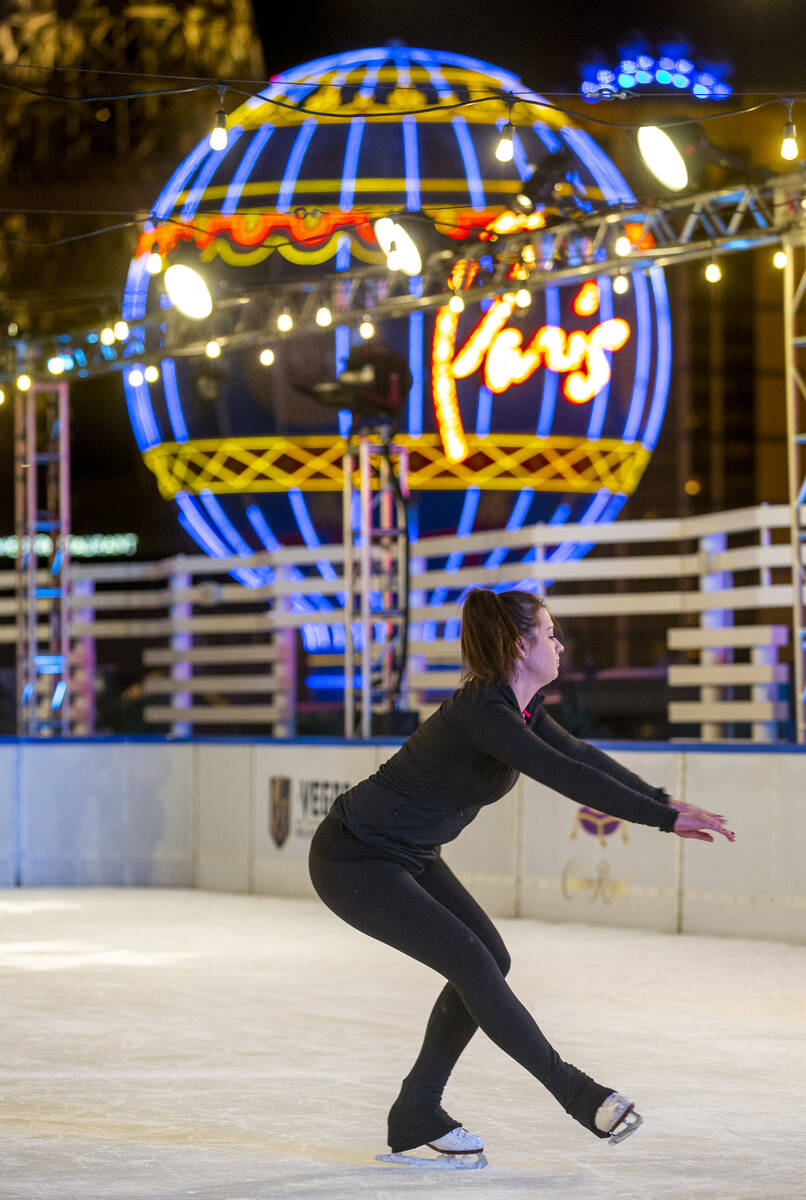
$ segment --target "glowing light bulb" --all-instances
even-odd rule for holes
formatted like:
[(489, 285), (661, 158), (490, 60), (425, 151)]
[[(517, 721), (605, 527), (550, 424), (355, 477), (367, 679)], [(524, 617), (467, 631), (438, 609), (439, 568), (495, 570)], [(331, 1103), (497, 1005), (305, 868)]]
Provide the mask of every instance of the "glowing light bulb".
[(525, 308), (531, 304), (532, 298), (531, 294), (527, 289), (523, 288), (517, 291), (514, 298), (515, 303), (518, 307)]
[(629, 280), (627, 276), (619, 273), (613, 280), (613, 289), (614, 293), (621, 295), (626, 293), (629, 289)]
[(293, 319), (288, 311), (283, 311), (277, 318), (277, 326), (278, 330), (285, 333), (290, 332), (293, 327)]
[(637, 139), (640, 153), (649, 171), (665, 186), (673, 191), (679, 191), (686, 187), (688, 180), (688, 173), (684, 159), (668, 135), (656, 126), (643, 126), (638, 130)]
[(47, 369), (51, 374), (56, 375), (63, 373), (64, 369), (64, 363), (61, 357), (57, 355), (48, 359), (47, 364)]
[(359, 330), (358, 331), (361, 338), (365, 340), (369, 340), (375, 335), (375, 329), (374, 325), (367, 315), (365, 316), (359, 326)]
[(163, 264), (162, 257), (158, 252), (154, 251), (148, 255), (146, 262), (146, 268), (148, 273), (153, 276), (158, 274), (161, 272)]
[(2, 405), (5, 401), (6, 397), (5, 392), (1, 387), (0, 390), (0, 405)]
[(318, 310), (315, 317), (316, 324), (321, 327), (326, 328), (332, 323), (332, 314), (330, 309), (326, 306), (322, 306)]
[(264, 366), (271, 366), (275, 360), (275, 356), (274, 351), (268, 347), (262, 350), (259, 355), (259, 362)]
[(143, 372), (138, 368), (134, 368), (129, 373), (127, 377), (128, 382), (132, 387), (141, 387), (145, 381)]
[(32, 385), (32, 379), (26, 374), (22, 374), (17, 378), (16, 385), (19, 391), (26, 391), (30, 389)]
[(121, 319), (114, 324), (113, 331), (115, 338), (120, 341), (125, 340), (129, 334), (129, 327), (126, 321)]
[(100, 339), (103, 345), (109, 346), (113, 345), (116, 339), (113, 327), (108, 326), (101, 330)]
[(776, 269), (784, 269), (786, 266), (788, 261), (788, 257), (786, 252), (782, 250), (775, 251), (773, 258), (773, 264)]
[(213, 359), (218, 358), (221, 354), (221, 347), (218, 341), (212, 340), (205, 345), (205, 353), (208, 358)]
[(223, 108), (219, 108), (216, 114), (215, 123), (214, 127), (210, 134), (209, 141), (210, 148), (215, 151), (222, 151), (226, 149), (228, 143), (228, 139), (226, 127), (226, 115)]
[(722, 272), (720, 266), (714, 261), (710, 261), (706, 267), (705, 272), (705, 278), (710, 283), (716, 283), (720, 281), (722, 277)]
[(509, 120), (503, 128), (497, 145), (495, 151), (495, 156), (498, 161), (502, 163), (508, 163), (512, 161), (514, 156), (514, 148), (513, 137), (514, 131), (512, 123)]
[(175, 264), (167, 268), (164, 275), (165, 288), (172, 304), (184, 315), (190, 318), (199, 320), (208, 317), (212, 311), (212, 298), (203, 277), (192, 268), (181, 264)]
[(465, 305), (462, 297), (455, 293), (451, 298), (448, 305), (449, 310), (455, 314), (459, 314), (464, 311)]
[(614, 249), (617, 256), (626, 256), (630, 254), (632, 247), (630, 240), (626, 235), (621, 235), (616, 240)]
[(796, 130), (795, 126), (791, 121), (787, 121), (784, 126), (780, 150), (780, 154), (783, 159), (790, 161), (797, 159), (799, 156), (799, 149), (796, 134)]
[(150, 365), (145, 368), (144, 375), (145, 381), (152, 383), (157, 381), (159, 378), (159, 370), (157, 366), (153, 365)]

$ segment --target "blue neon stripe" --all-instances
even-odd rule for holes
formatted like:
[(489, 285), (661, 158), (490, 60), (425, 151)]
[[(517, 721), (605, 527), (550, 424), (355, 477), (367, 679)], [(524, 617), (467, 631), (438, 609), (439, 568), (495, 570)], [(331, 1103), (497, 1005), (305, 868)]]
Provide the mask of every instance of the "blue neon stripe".
[[(471, 533), (476, 514), (480, 496), (480, 487), (476, 485), (471, 485), (465, 494), (462, 510), (457, 526), (456, 534), (457, 538), (465, 538)], [(464, 559), (464, 552), (456, 550), (450, 553), (445, 565), (445, 571), (457, 571)], [(438, 606), (442, 604), (447, 596), (449, 588), (443, 586), (433, 590), (429, 602), (429, 606)]]
[(517, 531), (522, 527), (528, 513), (534, 494), (534, 489), (529, 486), (522, 488), (518, 496), (512, 512), (506, 524), (506, 531)]
[(140, 318), (144, 315), (146, 310), (148, 289), (151, 279), (146, 267), (146, 258), (142, 256), (133, 258), (129, 266), (122, 304), (122, 318), (129, 322)]
[(563, 126), (561, 133), (566, 142), (582, 160), (590, 171), (607, 202), (611, 204), (623, 203), (636, 204), (636, 198), (611, 159), (604, 153), (586, 131)]
[(300, 127), (290, 154), (282, 180), (276, 208), (278, 212), (288, 212), (290, 207), (298, 177), (306, 151), (317, 125), (316, 119), (310, 117), (305, 119)]
[[(303, 496), (301, 489), (297, 487), (291, 487), (288, 492), (290, 504), (305, 544), (309, 548), (318, 548), (321, 544), (314, 527)], [(324, 559), (318, 561), (316, 565), (322, 577), (328, 580), (335, 580), (338, 576), (329, 560)], [(320, 597), (327, 602), (325, 607), (332, 608), (332, 604), (324, 597)]]
[(340, 325), (335, 328), (335, 366), (337, 375), (341, 373), (345, 368), (350, 352), (350, 330), (348, 326)]
[(210, 528), (194, 506), (192, 499), (188, 494), (179, 492), (175, 498), (176, 502), (180, 509), (179, 521), (190, 535), (212, 558), (223, 558), (229, 556), (229, 550)]
[(486, 437), (490, 431), (492, 406), (492, 393), (487, 387), (483, 386), (479, 388), (476, 427), (476, 435)]
[(367, 70), (364, 76), (364, 80), (358, 94), (363, 98), (371, 97), (375, 89), (381, 64), (379, 64)]
[[(159, 444), (162, 439), (151, 404), (148, 385), (144, 383), (137, 387), (129, 383), (126, 375), (124, 375), (124, 386), (129, 414), (137, 443), (141, 452)], [(139, 364), (141, 371), (143, 366)], [(132, 368), (137, 364), (132, 364)]]
[(638, 331), (634, 383), (630, 406), (621, 440), (629, 444), (635, 441), (648, 395), (651, 361), (652, 337), (652, 315), (647, 281), (643, 271), (638, 270), (631, 273)]
[(404, 87), (409, 87), (411, 80), (408, 52), (406, 47), (391, 45), (388, 52), (390, 57), (394, 63), (398, 74), (398, 85)]
[(466, 173), (470, 197), (472, 205), (475, 210), (484, 210), (486, 203), (481, 174), (475, 150), (466, 119), (458, 115), (453, 115), (451, 121), (459, 146)]
[(246, 515), (265, 548), (270, 551), (276, 551), (280, 549), (280, 544), (268, 525), (262, 512), (257, 505), (253, 504), (246, 509)]
[[(546, 557), (549, 562), (561, 562), (582, 557), (590, 550), (592, 543), (577, 543), (565, 541)], [(578, 523), (582, 525), (595, 523), (611, 499), (612, 494), (608, 489), (604, 488), (598, 491)]]
[[(544, 368), (544, 374), (540, 413), (536, 432), (538, 437), (549, 437), (551, 430), (555, 411), (558, 386), (558, 377), (557, 373)], [(546, 324), (557, 326), (561, 325), (561, 317), (559, 288), (554, 285), (545, 289), (545, 302)]]
[[(521, 489), (506, 524), (506, 531), (518, 531), (522, 526), (528, 513), (534, 494), (534, 489), (528, 486)], [(508, 552), (508, 547), (496, 547), (488, 557), (484, 564), (485, 568), (491, 569), (501, 564)], [(522, 561), (528, 561), (530, 551)]]
[(215, 495), (208, 489), (202, 489), (200, 493), (200, 500), (225, 540), (229, 542), (235, 552), (247, 556), (251, 556), (252, 550), (245, 541), (226, 515)]
[(549, 519), (548, 524), (553, 525), (560, 525), (567, 522), (571, 512), (571, 507), (567, 502), (562, 502)]
[(236, 212), (244, 185), (248, 180), (260, 154), (272, 135), (275, 127), (270, 123), (266, 123), (256, 130), (231, 181), (221, 210), (224, 215), (231, 215)]
[(457, 536), (461, 538), (469, 535), (472, 529), (476, 514), (480, 496), (480, 487), (476, 485), (470, 485), (466, 493), (462, 511), (457, 527)]
[[(233, 553), (251, 557), (252, 550), (231, 523), (215, 496), (206, 488), (200, 494), (200, 500), (224, 541), (230, 545), (227, 554)], [(245, 586), (253, 588), (262, 586), (273, 578), (273, 572), (266, 568), (259, 568), (258, 570), (237, 568), (230, 571), (230, 575)]]
[(419, 211), (421, 204), (418, 135), (416, 119), (412, 114), (402, 117), (403, 142), (406, 185), (407, 207), (409, 211)]
[(408, 416), (408, 431), (411, 436), (421, 436), (423, 429), (423, 342), (424, 316), (421, 311), (410, 314), (409, 323), (409, 367), (413, 381), (409, 393)]
[(653, 266), (649, 269), (649, 273), (655, 307), (657, 327), (657, 344), (655, 378), (655, 386), (646, 425), (642, 439), (642, 445), (648, 449), (653, 449), (657, 441), (665, 412), (671, 375), (672, 347), (671, 322), (668, 299), (663, 268)]
[(209, 158), (200, 171), (189, 193), (180, 214), (183, 220), (191, 220), (196, 212), (199, 204), (210, 181), (223, 160), (239, 140), (243, 132), (242, 126), (236, 125), (227, 130), (228, 142), (224, 149), (219, 151), (209, 150)]
[(180, 164), (168, 181), (151, 210), (152, 217), (158, 221), (163, 219), (170, 214), (179, 195), (192, 175), (209, 151), (209, 135), (206, 135)]
[(562, 149), (562, 142), (550, 127), (543, 122), (534, 122), (533, 129), (542, 143), (550, 153), (555, 153)]
[[(595, 441), (600, 438), (605, 420), (609, 398), (610, 386), (610, 377), (594, 397), (592, 403), (587, 435), (588, 440)], [(613, 315), (613, 307), (612, 284), (610, 277), (605, 275), (597, 278), (600, 300), (599, 313), (601, 322), (612, 319)], [(605, 357), (612, 372), (612, 352), (606, 351)]]
[(180, 443), (188, 441), (188, 435), (178, 389), (175, 362), (171, 359), (163, 359), (161, 363), (163, 388), (169, 419), (175, 440)]
[(342, 175), (342, 187), (340, 199), (340, 207), (342, 211), (348, 211), (352, 209), (354, 198), (359, 153), (364, 129), (365, 121), (363, 117), (354, 117), (350, 121)]
[(337, 245), (336, 260), (335, 264), (337, 271), (343, 271), (349, 269), (351, 258), (350, 237), (346, 235), (340, 235)]

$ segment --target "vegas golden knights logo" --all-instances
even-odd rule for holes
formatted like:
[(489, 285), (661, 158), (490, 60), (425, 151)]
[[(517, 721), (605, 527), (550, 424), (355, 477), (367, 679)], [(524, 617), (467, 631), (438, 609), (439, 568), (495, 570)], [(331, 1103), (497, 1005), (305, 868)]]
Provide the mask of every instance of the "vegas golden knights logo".
[(269, 831), (273, 841), (278, 848), (282, 848), (290, 833), (291, 819), (291, 779), (287, 777), (271, 777), (269, 781)]

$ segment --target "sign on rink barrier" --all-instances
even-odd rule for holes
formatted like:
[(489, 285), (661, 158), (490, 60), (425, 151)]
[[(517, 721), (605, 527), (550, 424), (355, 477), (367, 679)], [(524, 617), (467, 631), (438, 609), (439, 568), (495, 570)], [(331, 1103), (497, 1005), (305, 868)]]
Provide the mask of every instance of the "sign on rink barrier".
[[(341, 789), (367, 776), (395, 751), (398, 742), (257, 741), (151, 740), (0, 741), (0, 886), (163, 886), (302, 897), (314, 895), (307, 873), (308, 847), (316, 827)], [(447, 863), (492, 914), (681, 932), (806, 941), (806, 807), (803, 790), (806, 750), (795, 746), (620, 744), (603, 747), (636, 773), (675, 796), (725, 813), (738, 838), (732, 846), (721, 838), (708, 845), (621, 821), (573, 802), (522, 776), (509, 796), (486, 808), (443, 853)]]

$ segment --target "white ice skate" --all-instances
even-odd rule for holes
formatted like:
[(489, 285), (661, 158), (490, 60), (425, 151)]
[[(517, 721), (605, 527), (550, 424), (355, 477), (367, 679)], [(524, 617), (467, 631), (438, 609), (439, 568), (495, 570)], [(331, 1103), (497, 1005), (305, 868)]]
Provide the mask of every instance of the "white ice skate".
[(595, 1117), (595, 1125), (601, 1132), (609, 1134), (608, 1140), (611, 1145), (616, 1145), (638, 1129), (643, 1122), (641, 1117), (634, 1109), (634, 1105), (625, 1097), (617, 1093), (611, 1093), (598, 1108)]
[(442, 1136), (427, 1144), (429, 1148), (438, 1152), (436, 1157), (420, 1156), (406, 1152), (376, 1155), (377, 1161), (387, 1162), (407, 1166), (446, 1169), (482, 1169), (488, 1164), (483, 1152), (483, 1140), (459, 1126)]

